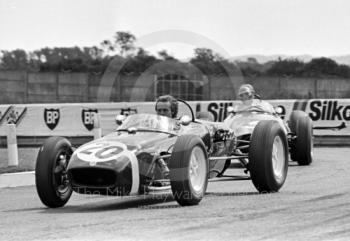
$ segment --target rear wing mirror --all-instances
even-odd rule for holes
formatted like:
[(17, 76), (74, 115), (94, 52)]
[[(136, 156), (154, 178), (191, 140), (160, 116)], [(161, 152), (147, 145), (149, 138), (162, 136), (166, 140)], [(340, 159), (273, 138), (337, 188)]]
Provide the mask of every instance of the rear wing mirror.
[(275, 113), (283, 119), (285, 118), (286, 112), (285, 108), (282, 106), (275, 106), (273, 107), (275, 112)]
[(117, 115), (115, 119), (117, 125), (121, 125), (122, 124), (126, 117), (125, 115)]
[(228, 114), (233, 113), (235, 113), (234, 108), (235, 107), (229, 106), (228, 105), (227, 109), (226, 109)]
[(189, 115), (185, 115), (181, 117), (179, 121), (180, 124), (185, 126), (189, 125), (192, 120), (191, 117), (187, 116)]

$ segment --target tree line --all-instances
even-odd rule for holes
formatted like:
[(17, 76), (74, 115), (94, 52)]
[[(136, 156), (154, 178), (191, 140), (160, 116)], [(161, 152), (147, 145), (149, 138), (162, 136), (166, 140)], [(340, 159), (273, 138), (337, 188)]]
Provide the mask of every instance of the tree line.
[(276, 60), (264, 63), (260, 63), (254, 58), (249, 58), (244, 61), (234, 61), (224, 58), (210, 49), (206, 48), (195, 48), (193, 55), (187, 62), (181, 61), (172, 56), (165, 50), (159, 51), (156, 56), (152, 55), (142, 48), (135, 46), (136, 37), (132, 34), (128, 32), (116, 32), (112, 39), (108, 39), (104, 40), (98, 45), (90, 47), (56, 47), (52, 48), (46, 47), (35, 51), (27, 52), (22, 49), (18, 49), (10, 51), (4, 50), (0, 50), (0, 70), (23, 70), (37, 72), (91, 72), (96, 74), (100, 74), (104, 72), (110, 64), (113, 59), (118, 59), (122, 66), (120, 72), (123, 74), (134, 74), (138, 75), (148, 71), (155, 74), (175, 74), (185, 76), (189, 76), (193, 74), (218, 75), (241, 75), (253, 77), (260, 76), (303, 77), (327, 77), (350, 78), (350, 67), (346, 65), (340, 64), (331, 59), (325, 57), (312, 59), (310, 62), (304, 62), (296, 58), (284, 59), (280, 58)]

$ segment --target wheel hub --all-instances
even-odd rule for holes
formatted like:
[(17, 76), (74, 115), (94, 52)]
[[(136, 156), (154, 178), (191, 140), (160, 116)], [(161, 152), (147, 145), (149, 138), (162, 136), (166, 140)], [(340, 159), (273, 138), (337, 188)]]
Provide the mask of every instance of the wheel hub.
[(67, 168), (68, 161), (67, 160), (67, 154), (65, 153), (61, 153), (58, 157), (56, 162), (56, 166), (54, 169), (55, 178), (56, 188), (57, 193), (61, 196), (65, 195), (69, 189), (69, 182), (66, 170)]
[(272, 166), (275, 177), (279, 180), (283, 178), (283, 176), (285, 165), (285, 151), (284, 146), (282, 140), (279, 136), (276, 136), (273, 143), (272, 154)]
[(205, 185), (206, 171), (206, 159), (202, 149), (201, 148), (197, 146), (192, 150), (189, 168), (189, 171), (190, 181), (194, 190), (194, 191), (199, 192), (202, 190), (204, 183)]

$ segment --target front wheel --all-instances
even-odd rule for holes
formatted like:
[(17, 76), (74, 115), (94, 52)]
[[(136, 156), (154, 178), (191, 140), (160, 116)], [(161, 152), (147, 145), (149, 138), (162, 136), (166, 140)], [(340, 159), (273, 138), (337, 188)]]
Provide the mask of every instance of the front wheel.
[(183, 206), (196, 205), (199, 203), (205, 194), (208, 182), (208, 175), (209, 169), (207, 153), (204, 143), (198, 136), (192, 135), (184, 135), (177, 138), (170, 160), (170, 179), (173, 196), (178, 203)]
[(259, 192), (277, 192), (282, 186), (286, 180), (288, 167), (288, 147), (286, 135), (283, 129), (277, 121), (260, 121), (255, 127), (251, 137), (251, 141), (249, 151), (249, 163), (248, 165), (253, 183)]
[(35, 173), (36, 187), (39, 197), (44, 205), (51, 208), (63, 207), (68, 201), (72, 193), (72, 188), (67, 175), (66, 169), (68, 165), (68, 162), (72, 154), (72, 148), (70, 142), (66, 139), (62, 137), (50, 137), (45, 142), (39, 151), (36, 163)]

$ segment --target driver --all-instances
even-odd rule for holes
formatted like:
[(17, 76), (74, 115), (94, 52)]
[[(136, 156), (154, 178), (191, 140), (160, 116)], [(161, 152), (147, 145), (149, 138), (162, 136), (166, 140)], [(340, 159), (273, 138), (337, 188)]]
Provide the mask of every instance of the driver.
[(169, 95), (165, 95), (158, 97), (158, 99), (156, 101), (155, 109), (158, 115), (165, 116), (171, 118), (175, 118), (177, 117), (178, 109), (178, 101), (173, 96)]
[[(157, 98), (156, 102), (155, 109), (158, 115), (165, 116), (171, 118), (175, 118), (177, 117), (178, 109), (178, 101), (173, 96), (169, 95), (164, 95)], [(166, 162), (162, 158), (158, 158), (157, 161), (158, 167), (159, 167), (164, 178), (169, 178), (169, 169)]]
[(257, 96), (254, 89), (252, 85), (248, 84), (244, 84), (239, 87), (239, 89), (237, 95), (239, 100), (241, 100), (241, 103), (237, 105), (234, 112), (244, 111), (252, 107), (255, 107), (269, 113), (275, 113), (275, 111), (272, 105), (267, 102), (262, 100), (258, 98), (256, 98)]

